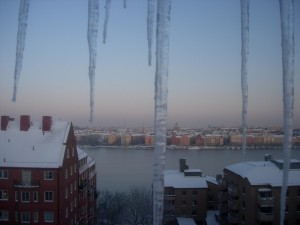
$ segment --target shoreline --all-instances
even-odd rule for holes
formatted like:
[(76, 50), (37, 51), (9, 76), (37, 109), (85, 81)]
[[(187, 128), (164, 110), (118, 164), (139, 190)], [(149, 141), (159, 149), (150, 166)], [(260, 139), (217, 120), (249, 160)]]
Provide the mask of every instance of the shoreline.
[[(168, 150), (207, 150), (211, 149), (218, 150), (242, 150), (242, 146), (166, 146), (167, 151)], [(121, 149), (126, 149), (147, 150), (154, 150), (154, 146), (133, 145), (129, 146), (113, 145), (99, 145), (95, 146), (87, 145), (79, 145), (77, 146), (81, 148), (94, 149), (100, 148)], [(247, 149), (245, 150), (260, 150), (258, 149), (264, 150), (268, 149), (270, 150), (281, 149), (284, 147), (282, 146), (250, 146), (245, 148)], [(300, 150), (300, 146), (292, 146), (291, 150)]]

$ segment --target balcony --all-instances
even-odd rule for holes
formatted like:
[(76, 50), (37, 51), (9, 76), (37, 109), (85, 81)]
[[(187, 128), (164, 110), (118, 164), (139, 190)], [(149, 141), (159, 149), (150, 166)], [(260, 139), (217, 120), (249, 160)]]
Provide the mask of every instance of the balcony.
[(228, 195), (227, 191), (220, 191), (218, 197), (219, 197), (219, 201), (224, 202), (228, 200)]
[(229, 195), (234, 197), (238, 196), (238, 191), (237, 187), (235, 187), (229, 186), (228, 189), (228, 193)]
[(238, 216), (236, 215), (228, 215), (228, 223), (231, 224), (238, 224)]
[(231, 200), (229, 201), (228, 202), (228, 206), (229, 210), (234, 210), (234, 211), (238, 210), (238, 201), (236, 200)]
[(27, 182), (15, 180), (13, 182), (13, 186), (16, 188), (39, 188), (40, 186), (40, 181), (38, 180), (32, 180), (31, 182), (25, 181)]
[(219, 212), (222, 213), (226, 213), (228, 209), (228, 208), (227, 204), (219, 204), (218, 207)]
[(262, 197), (258, 196), (257, 200), (257, 204), (260, 205), (274, 205), (274, 197)]
[(87, 180), (82, 180), (79, 185), (78, 187), (79, 191), (83, 191), (86, 187), (87, 188), (88, 183)]
[(272, 213), (268, 213), (258, 212), (257, 219), (262, 222), (270, 222), (274, 220), (274, 214)]

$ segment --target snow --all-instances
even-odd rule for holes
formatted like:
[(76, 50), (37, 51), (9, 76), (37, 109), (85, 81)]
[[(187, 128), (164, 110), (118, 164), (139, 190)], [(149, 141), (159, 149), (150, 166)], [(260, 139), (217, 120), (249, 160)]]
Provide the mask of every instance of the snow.
[(156, 56), (155, 92), (155, 120), (154, 124), (155, 130), (155, 137), (153, 165), (153, 225), (161, 225), (163, 220), (164, 183), (164, 176), (165, 158), (166, 144), (167, 122), (167, 100), (169, 57), (169, 32), (170, 24), (171, 0), (157, 0), (157, 11)]
[(0, 167), (14, 167), (41, 168), (39, 167), (48, 168), (57, 168), (61, 166), (63, 162), (65, 147), (64, 143), (65, 143), (68, 135), (71, 123), (66, 121), (53, 121), (51, 132), (43, 132), (41, 129), (41, 122), (33, 122), (28, 131), (20, 131), (19, 125), (19, 121), (10, 121), (6, 131), (0, 130)]
[(185, 176), (184, 173), (183, 173), (178, 170), (165, 170), (164, 177), (164, 183), (165, 187), (182, 188), (208, 188), (207, 183), (205, 178), (200, 176)]
[(290, 164), (291, 152), (292, 139), (293, 119), (294, 97), (294, 0), (280, 0), (281, 30), (282, 54), (283, 80), (283, 97), (284, 131), (284, 143), (283, 147), (284, 151), (284, 164), (283, 168), (282, 181), (281, 197), (280, 218), (280, 224), (283, 225), (284, 221), (286, 202), (286, 198), (287, 186), (289, 182), (289, 176), (292, 176), (288, 169)]
[(154, 0), (148, 0), (147, 25), (147, 32), (148, 50), (148, 65), (150, 66), (152, 62), (152, 50), (153, 32), (154, 17), (155, 7)]
[(241, 0), (241, 40), (242, 44), (241, 51), (242, 60), (241, 71), (241, 79), (242, 99), (243, 103), (242, 104), (242, 124), (243, 142), (242, 147), (244, 155), (246, 151), (246, 131), (247, 127), (248, 95), (248, 89), (247, 76), (248, 72), (247, 65), (249, 49), (249, 0)]
[(191, 218), (179, 217), (176, 218), (176, 219), (178, 223), (178, 225), (196, 225), (195, 221)]
[[(226, 167), (224, 168), (235, 173), (243, 178), (247, 178), (251, 185), (269, 185), (275, 187), (282, 187), (282, 182), (283, 170), (277, 167), (273, 162), (269, 161), (258, 161), (256, 162), (247, 162), (235, 164)], [(300, 169), (290, 169), (289, 172), (288, 186), (300, 185)], [(293, 160), (293, 162), (299, 163), (299, 160)]]
[(22, 65), (23, 55), (25, 44), (25, 38), (26, 34), (27, 22), (29, 7), (29, 0), (21, 0), (20, 3), (19, 15), (18, 24), (17, 43), (16, 52), (16, 58), (14, 76), (14, 85), (13, 96), (12, 101), (15, 102), (16, 100), (18, 86), (18, 82), (19, 82)]
[(212, 210), (208, 210), (207, 213), (206, 224), (209, 225), (219, 225), (219, 224), (216, 220), (216, 216), (219, 212), (220, 211)]
[(105, 7), (105, 18), (103, 32), (103, 41), (104, 45), (106, 43), (107, 31), (107, 27), (109, 19), (110, 14), (110, 10), (111, 0), (106, 0)]
[(93, 120), (94, 100), (94, 96), (95, 76), (96, 61), (97, 49), (97, 36), (98, 30), (99, 10), (99, 0), (89, 0), (88, 3), (88, 27), (87, 36), (89, 48), (89, 68), (90, 88), (90, 122), (94, 121)]

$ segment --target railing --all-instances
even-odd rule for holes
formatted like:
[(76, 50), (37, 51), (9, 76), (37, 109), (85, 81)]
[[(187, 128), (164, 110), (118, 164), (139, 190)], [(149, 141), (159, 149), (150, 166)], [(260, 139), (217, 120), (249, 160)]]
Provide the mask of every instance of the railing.
[(274, 197), (262, 197), (258, 195), (257, 202), (259, 205), (274, 205), (275, 199), (274, 201)]
[(274, 220), (274, 214), (272, 213), (268, 213), (258, 212), (257, 219), (262, 222), (269, 222)]
[(16, 188), (38, 188), (40, 185), (40, 181), (38, 180), (32, 180), (31, 182), (27, 182), (15, 180), (13, 182), (13, 186)]

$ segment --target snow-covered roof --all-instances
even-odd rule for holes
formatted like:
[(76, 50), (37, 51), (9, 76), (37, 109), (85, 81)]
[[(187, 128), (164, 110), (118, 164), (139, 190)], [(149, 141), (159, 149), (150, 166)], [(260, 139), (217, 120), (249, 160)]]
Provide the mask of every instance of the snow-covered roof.
[(0, 130), (0, 167), (5, 167), (49, 168), (57, 168), (62, 165), (64, 156), (65, 148), (64, 143), (66, 143), (71, 123), (66, 121), (57, 121), (53, 120), (51, 130), (43, 132), (41, 128), (42, 126), (42, 121), (32, 122), (28, 131), (20, 131), (20, 125), (19, 121), (9, 121), (8, 126), (6, 130)]
[(209, 210), (207, 211), (206, 224), (209, 225), (219, 225), (219, 224), (216, 219), (216, 215), (220, 212), (216, 210)]
[(207, 186), (206, 179), (200, 176), (185, 176), (184, 173), (183, 173), (178, 170), (165, 170), (164, 177), (164, 185), (165, 187), (184, 188), (207, 188)]
[(195, 221), (191, 218), (181, 217), (177, 217), (176, 219), (179, 225), (196, 225)]
[[(243, 178), (247, 178), (250, 184), (255, 185), (270, 185), (274, 187), (278, 187), (282, 185), (283, 170), (276, 166), (273, 162), (269, 161), (258, 161), (254, 162), (246, 162), (234, 164), (224, 168), (235, 173)], [(288, 186), (300, 185), (300, 169), (290, 169), (288, 177)], [(292, 162), (299, 162), (299, 160), (292, 160)]]

